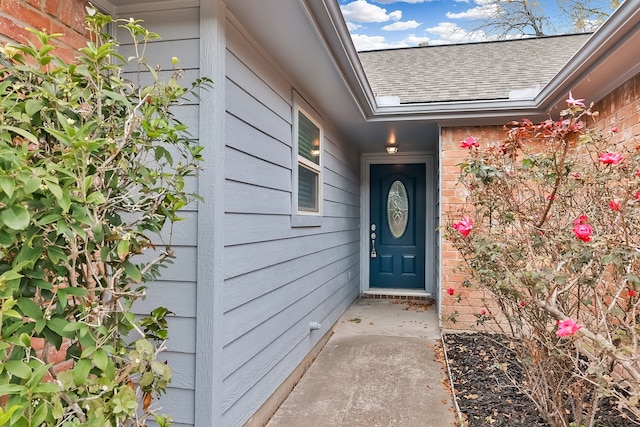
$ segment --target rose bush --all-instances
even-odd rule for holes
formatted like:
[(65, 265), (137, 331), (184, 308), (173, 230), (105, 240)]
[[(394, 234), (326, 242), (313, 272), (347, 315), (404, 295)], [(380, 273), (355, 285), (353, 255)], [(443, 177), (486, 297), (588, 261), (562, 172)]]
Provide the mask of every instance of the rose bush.
[[(475, 144), (463, 141), (460, 148), (470, 151), (468, 158), (461, 166), (460, 185), (465, 186), (468, 196), (466, 208), (458, 212), (451, 212), (445, 233), (462, 255), (467, 278), (462, 284), (472, 296), (482, 295), (486, 307), (477, 315), (478, 323), (511, 335), (528, 380), (522, 386), (551, 426), (596, 426), (598, 404), (603, 397), (616, 399), (623, 414), (636, 424), (640, 418), (640, 356), (637, 345), (640, 334), (639, 292), (640, 288), (640, 180), (640, 149), (632, 140), (616, 144), (588, 126), (598, 115), (569, 93), (568, 105), (557, 120), (550, 119), (536, 125), (527, 119), (505, 125), (506, 139), (500, 142)], [(455, 292), (460, 302), (462, 293)]]
[[(5, 44), (0, 52), (0, 426), (142, 426), (153, 415), (159, 425), (169, 425), (169, 418), (156, 415), (153, 401), (171, 380), (171, 369), (156, 357), (166, 346), (168, 310), (157, 307), (147, 318), (138, 318), (131, 309), (134, 302), (145, 295), (145, 282), (152, 281), (171, 258), (171, 223), (180, 220), (179, 211), (197, 196), (186, 191), (188, 181), (198, 171), (202, 148), (189, 139), (186, 127), (172, 113), (173, 107), (193, 96), (208, 80), (199, 80), (187, 88), (178, 83), (182, 71), (173, 68), (161, 79), (160, 69), (148, 66), (142, 53), (147, 42), (159, 37), (134, 20), (115, 21), (132, 35), (134, 56), (125, 59), (118, 52), (118, 42), (101, 30), (113, 19), (88, 8), (88, 29), (91, 39), (73, 64), (62, 63), (53, 53), (55, 36), (32, 30), (36, 42), (25, 45)], [(60, 354), (64, 361), (61, 370), (58, 365)], [(124, 76), (130, 70), (133, 82)]]

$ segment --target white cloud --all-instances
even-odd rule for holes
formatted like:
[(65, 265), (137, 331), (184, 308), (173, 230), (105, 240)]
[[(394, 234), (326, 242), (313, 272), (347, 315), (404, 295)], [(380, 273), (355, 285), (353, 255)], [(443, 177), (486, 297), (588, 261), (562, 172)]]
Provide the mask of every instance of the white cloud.
[(394, 21), (399, 21), (402, 17), (402, 11), (398, 10), (393, 12), (392, 11), (389, 15), (389, 18)]
[(401, 20), (402, 12), (398, 10), (387, 14), (386, 9), (380, 7), (367, 2), (366, 0), (356, 0), (352, 2), (340, 7), (345, 21), (366, 22), (386, 22), (390, 20)]
[(477, 1), (475, 2), (480, 5), (472, 8), (471, 8), (466, 11), (458, 13), (448, 12), (446, 13), (446, 17), (450, 19), (481, 19), (490, 17), (495, 15), (499, 11), (499, 7), (496, 3), (490, 4), (481, 4), (484, 2)]
[(413, 34), (398, 42), (388, 42), (384, 36), (371, 36), (355, 34), (352, 34), (352, 39), (357, 51), (363, 51), (398, 48), (417, 46), (421, 43), (430, 41), (429, 37), (420, 37), (413, 35)]
[(403, 40), (403, 43), (406, 43), (408, 47), (409, 46), (417, 46), (421, 44), (422, 43), (426, 43), (431, 44), (431, 41), (429, 37), (420, 37), (413, 34), (412, 34)]
[(377, 3), (384, 4), (389, 4), (401, 2), (414, 4), (417, 3), (429, 2), (433, 0), (373, 0)]
[(389, 31), (402, 31), (419, 27), (422, 24), (414, 20), (408, 21), (398, 21), (388, 25), (382, 27), (382, 30)]
[(350, 32), (356, 31), (357, 30), (363, 27), (364, 26), (348, 21), (347, 20), (346, 24), (349, 31)]
[(437, 26), (428, 28), (425, 31), (438, 37), (437, 39), (431, 39), (429, 43), (433, 45), (451, 44), (456, 43), (485, 41), (495, 39), (481, 31), (471, 32), (466, 31), (454, 23), (448, 22), (440, 22)]

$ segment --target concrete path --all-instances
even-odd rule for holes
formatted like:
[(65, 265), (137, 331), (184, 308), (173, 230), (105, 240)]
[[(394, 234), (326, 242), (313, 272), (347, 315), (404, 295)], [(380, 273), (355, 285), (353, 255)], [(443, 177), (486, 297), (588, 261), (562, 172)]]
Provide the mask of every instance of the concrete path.
[(337, 426), (362, 427), (455, 427), (455, 414), (450, 393), (445, 388), (448, 382), (442, 365), (434, 350), (440, 337), (435, 306), (427, 306), (422, 302), (411, 303), (390, 300), (360, 299), (350, 307), (337, 323), (334, 334), (297, 385), (269, 422), (268, 427), (332, 427)]

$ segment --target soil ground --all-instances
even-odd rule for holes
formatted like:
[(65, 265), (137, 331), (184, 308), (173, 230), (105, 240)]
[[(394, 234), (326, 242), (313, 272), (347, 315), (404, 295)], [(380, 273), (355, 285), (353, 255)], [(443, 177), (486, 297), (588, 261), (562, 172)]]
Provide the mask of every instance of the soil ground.
[[(513, 382), (510, 378), (514, 378), (517, 384), (522, 382), (522, 371), (513, 353), (508, 347), (506, 338), (498, 335), (477, 334), (447, 334), (444, 339), (447, 356), (449, 360), (453, 383), (458, 404), (470, 427), (535, 427), (548, 425), (538, 413), (535, 406)], [(597, 416), (597, 427), (629, 427), (638, 425), (622, 415), (615, 407), (614, 401), (604, 398)], [(500, 368), (507, 366), (508, 376)]]

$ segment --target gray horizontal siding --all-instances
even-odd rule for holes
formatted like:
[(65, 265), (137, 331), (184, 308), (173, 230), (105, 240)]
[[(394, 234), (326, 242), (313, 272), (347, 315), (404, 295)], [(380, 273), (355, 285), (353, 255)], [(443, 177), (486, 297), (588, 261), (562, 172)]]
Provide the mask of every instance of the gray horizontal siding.
[[(171, 415), (175, 427), (190, 427), (194, 425), (195, 354), (196, 294), (196, 267), (198, 235), (197, 210), (200, 203), (192, 202), (180, 214), (185, 220), (164, 228), (160, 237), (153, 237), (153, 243), (159, 246), (171, 242), (175, 255), (173, 262), (160, 270), (159, 280), (149, 284), (146, 298), (135, 303), (134, 312), (141, 316), (148, 315), (155, 307), (164, 306), (174, 314), (168, 315), (169, 331), (168, 350), (159, 355), (159, 359), (167, 362), (172, 369), (173, 380), (165, 395), (153, 403), (155, 408), (159, 408), (158, 413)], [(185, 70), (181, 83), (188, 87), (199, 75), (199, 7), (188, 6), (158, 11), (145, 11), (133, 14), (134, 19), (142, 19), (146, 28), (159, 34), (163, 39), (152, 41), (147, 47), (146, 54), (150, 67), (158, 66), (163, 70), (160, 74), (161, 79), (169, 77), (173, 70), (172, 57), (179, 58), (178, 66)], [(191, 138), (198, 140), (199, 120), (198, 99), (192, 99), (172, 109), (176, 118), (188, 126)], [(122, 44), (119, 52), (126, 57), (134, 52), (127, 31), (119, 27), (115, 32)], [(130, 79), (139, 79), (142, 84), (149, 82), (149, 72), (143, 72), (139, 77), (132, 70), (125, 75)], [(198, 189), (197, 177), (187, 177), (186, 189), (195, 193)], [(150, 251), (136, 258), (141, 263), (157, 256), (158, 252)], [(129, 15), (118, 17), (129, 19)], [(156, 423), (149, 422), (150, 427)]]
[[(291, 227), (292, 143), (293, 87), (262, 51), (228, 21), (226, 65), (227, 69), (226, 96), (225, 203), (223, 317), (223, 356), (220, 367), (224, 379), (222, 393), (223, 426), (238, 426), (244, 423), (294, 369), (358, 294), (359, 284), (359, 206), (360, 196), (358, 163), (345, 141), (331, 135), (329, 122), (325, 127), (323, 182), (323, 221), (321, 227)], [(323, 322), (323, 330), (309, 331), (309, 321)]]

